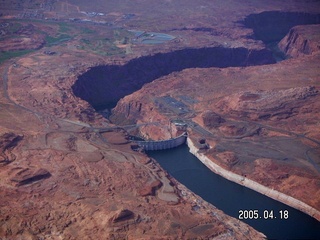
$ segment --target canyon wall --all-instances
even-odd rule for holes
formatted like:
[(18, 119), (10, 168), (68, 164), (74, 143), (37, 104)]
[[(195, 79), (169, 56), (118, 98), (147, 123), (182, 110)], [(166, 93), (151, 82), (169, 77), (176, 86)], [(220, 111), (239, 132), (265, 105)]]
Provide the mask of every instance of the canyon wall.
[(106, 108), (114, 107), (119, 99), (140, 89), (145, 84), (161, 77), (177, 71), (181, 71), (188, 68), (228, 67), (235, 66), (245, 66), (269, 64), (275, 63), (271, 52), (266, 49), (261, 49), (251, 50), (244, 48), (235, 48), (213, 47), (211, 48), (205, 48), (195, 49), (191, 48), (165, 53), (160, 53), (150, 56), (145, 56), (131, 60), (126, 65), (110, 65), (93, 67), (87, 72), (80, 76), (72, 88), (75, 95), (88, 102), (96, 109), (99, 110)]
[(280, 41), (278, 45), (280, 50), (282, 50), (287, 56), (292, 57), (297, 57), (305, 55), (309, 55), (320, 51), (320, 25), (307, 25), (305, 26), (297, 26), (293, 27), (285, 37)]
[(320, 221), (320, 211), (292, 197), (270, 188), (264, 186), (256, 182), (245, 177), (232, 172), (228, 171), (212, 161), (204, 154), (199, 152), (199, 149), (196, 148), (192, 140), (188, 137), (187, 142), (190, 149), (190, 152), (194, 155), (213, 172), (231, 181), (239, 184), (249, 188), (271, 198), (278, 201), (290, 206), (303, 212), (311, 216)]
[(252, 14), (246, 17), (243, 22), (244, 25), (249, 28), (252, 28), (254, 34), (252, 37), (255, 39), (261, 40), (266, 44), (279, 41), (288, 33), (291, 28), (298, 25), (320, 24), (320, 14), (316, 14), (299, 12), (288, 12), (270, 11), (266, 11), (256, 14)]

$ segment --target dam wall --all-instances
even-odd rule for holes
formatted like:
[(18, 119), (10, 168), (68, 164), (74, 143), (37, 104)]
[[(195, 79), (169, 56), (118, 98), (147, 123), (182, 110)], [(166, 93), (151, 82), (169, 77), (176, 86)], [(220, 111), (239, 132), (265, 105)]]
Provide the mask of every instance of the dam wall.
[(187, 136), (187, 134), (185, 133), (175, 138), (167, 139), (169, 140), (150, 141), (139, 141), (133, 140), (132, 142), (136, 143), (137, 145), (147, 151), (158, 150), (163, 150), (177, 147), (185, 143)]
[(189, 148), (191, 153), (195, 156), (205, 165), (212, 171), (217, 174), (233, 182), (237, 183), (260, 193), (273, 199), (283, 203), (296, 209), (299, 210), (320, 221), (320, 211), (312, 207), (301, 201), (290, 196), (273, 189), (272, 189), (260, 184), (257, 182), (240, 175), (227, 170), (212, 161), (204, 154), (199, 152), (199, 150), (194, 144), (191, 139), (187, 138), (187, 144)]

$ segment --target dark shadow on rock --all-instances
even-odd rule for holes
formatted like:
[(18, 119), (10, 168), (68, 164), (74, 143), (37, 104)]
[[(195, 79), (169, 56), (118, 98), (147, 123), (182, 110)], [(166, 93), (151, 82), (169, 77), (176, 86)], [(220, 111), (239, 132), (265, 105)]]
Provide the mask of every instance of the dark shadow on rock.
[(88, 102), (97, 110), (114, 107), (117, 102), (123, 97), (132, 93), (140, 89), (143, 85), (161, 77), (177, 71), (181, 71), (188, 68), (201, 68), (218, 67), (222, 68), (229, 67), (245, 66), (269, 64), (275, 63), (271, 53), (268, 49), (253, 50), (242, 48), (233, 48), (214, 47), (210, 48), (203, 48), (197, 49), (191, 48), (165, 53), (160, 53), (150, 56), (145, 56), (131, 60), (123, 66), (115, 65), (100, 66), (94, 67), (79, 77), (75, 84), (72, 87), (74, 94), (78, 97)]
[(314, 14), (299, 12), (290, 12), (270, 11), (266, 11), (258, 14), (251, 14), (245, 18), (242, 24), (249, 28), (253, 28), (254, 35), (251, 37), (258, 40), (262, 40), (265, 44), (269, 44), (273, 42), (279, 42), (289, 31), (293, 27), (298, 25), (320, 24), (320, 14)]

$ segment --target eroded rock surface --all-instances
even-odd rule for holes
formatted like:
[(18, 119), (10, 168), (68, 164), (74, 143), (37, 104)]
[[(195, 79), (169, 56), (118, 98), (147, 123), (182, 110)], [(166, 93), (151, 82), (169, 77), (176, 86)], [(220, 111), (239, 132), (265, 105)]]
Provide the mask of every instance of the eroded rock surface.
[[(278, 10), (312, 12), (318, 6), (316, 2), (290, 2), (273, 0), (248, 2), (230, 1), (131, 1), (112, 3), (104, 1), (94, 4), (83, 1), (19, 1), (11, 0), (1, 3), (0, 48), (7, 53), (2, 55), (0, 69), (2, 90), (0, 96), (0, 187), (1, 191), (0, 214), (0, 238), (9, 239), (231, 239), (262, 239), (263, 235), (237, 219), (231, 218), (189, 191), (172, 178), (153, 160), (142, 153), (132, 151), (127, 132), (133, 132), (150, 139), (166, 139), (182, 131), (171, 120), (190, 126), (189, 135), (197, 139), (203, 153), (210, 155), (211, 159), (231, 170), (298, 198), (317, 208), (319, 204), (317, 163), (319, 154), (316, 142), (320, 135), (318, 125), (319, 94), (318, 55), (308, 56), (305, 63), (295, 58), (277, 65), (247, 67), (256, 64), (274, 63), (270, 52), (263, 43), (252, 38), (257, 29), (250, 29), (242, 23), (249, 14), (256, 14), (263, 24), (274, 15), (258, 13)], [(257, 101), (260, 95), (265, 96), (274, 108), (282, 108), (273, 97), (289, 106), (291, 101), (298, 106), (290, 117), (272, 121), (268, 118), (251, 118), (251, 111), (269, 111), (273, 109)], [(131, 29), (165, 32), (173, 35), (175, 39), (159, 45), (135, 44)], [(111, 120), (124, 125), (121, 130), (92, 108), (108, 108), (122, 97), (114, 111)], [(90, 75), (90, 69), (100, 69), (107, 66), (100, 72), (103, 76), (94, 84), (95, 75)], [(294, 90), (305, 89), (306, 99), (295, 98)], [(282, 154), (279, 145), (295, 150), (288, 156)], [(305, 152), (311, 158), (309, 163), (304, 161)], [(247, 155), (242, 152), (243, 146), (250, 150)], [(75, 96), (76, 91), (89, 103)], [(276, 151), (265, 151), (266, 144)], [(81, 75), (84, 83), (76, 82)], [(125, 96), (142, 87), (141, 91)], [(251, 144), (263, 141), (254, 148)], [(304, 20), (311, 14), (302, 14)], [(139, 123), (132, 130), (132, 123)], [(212, 134), (220, 137), (219, 142)], [(311, 200), (309, 192), (314, 192)], [(287, 21), (281, 32), (287, 27)], [(249, 121), (258, 121), (258, 125)]]
[[(256, 181), (270, 188), (277, 190), (302, 201), (316, 209), (320, 210), (319, 174), (319, 158), (316, 154), (319, 147), (320, 133), (317, 124), (319, 120), (319, 77), (317, 72), (319, 60), (319, 54), (314, 54), (308, 58), (287, 60), (275, 65), (250, 67), (245, 69), (238, 68), (220, 69), (215, 68), (203, 69), (189, 69), (179, 73), (170, 75), (144, 86), (141, 90), (121, 100), (115, 110), (122, 114), (122, 107), (138, 98), (142, 106), (141, 110), (135, 113), (140, 122), (159, 121), (158, 129), (172, 119), (178, 119), (188, 125), (188, 135), (196, 139), (205, 138), (208, 149), (202, 148), (195, 139), (195, 145), (214, 162), (231, 171)], [(168, 103), (169, 107), (164, 105), (157, 105), (158, 95), (163, 96), (169, 96), (176, 101), (184, 103), (187, 112), (181, 112)], [(308, 192), (304, 191), (306, 184), (315, 197), (310, 198)], [(160, 131), (152, 131), (155, 138), (159, 138)], [(184, 101), (183, 95), (187, 95), (192, 101)], [(147, 131), (151, 135), (150, 129), (140, 128), (141, 132)], [(155, 93), (156, 86), (162, 87)], [(176, 104), (177, 109), (181, 106)]]
[(297, 57), (305, 55), (309, 55), (320, 51), (320, 44), (319, 46), (320, 38), (320, 25), (310, 25), (306, 26), (299, 26), (293, 27), (285, 37), (279, 42), (278, 46), (287, 56), (292, 57)]
[(15, 156), (12, 152), (12, 151), (23, 138), (23, 136), (22, 135), (18, 135), (12, 132), (6, 132), (0, 136), (0, 151), (1, 149), (0, 158), (0, 165), (5, 165), (15, 160)]
[(40, 49), (45, 43), (45, 36), (37, 31), (34, 25), (30, 24), (26, 24), (21, 26), (18, 30), (13, 30), (14, 28), (13, 23), (8, 22), (4, 21), (0, 21), (1, 26), (0, 27), (1, 38), (0, 39), (0, 51), (12, 51), (27, 50), (31, 50)]
[(238, 93), (233, 96), (228, 96), (222, 100), (217, 103), (217, 107), (226, 112), (234, 112), (234, 114), (240, 114), (244, 117), (248, 117), (253, 120), (256, 118), (270, 118), (276, 120), (283, 118), (288, 118), (293, 116), (297, 114), (299, 110), (310, 98), (319, 94), (318, 90), (313, 86), (309, 86), (305, 87), (301, 87), (293, 88), (282, 90), (265, 91), (255, 92), (250, 92)]
[[(59, 238), (70, 239), (89, 239), (93, 237), (108, 239), (170, 238), (174, 239), (228, 236), (232, 238), (241, 238), (246, 233), (251, 239), (262, 238), (262, 235), (247, 225), (227, 216), (219, 210), (203, 201), (173, 179), (154, 161), (143, 154), (132, 151), (126, 132), (111, 124), (94, 110), (89, 104), (73, 96), (71, 87), (79, 75), (95, 64), (101, 65), (104, 60), (77, 50), (69, 50), (63, 54), (49, 55), (40, 51), (20, 59), (16, 59), (14, 64), (8, 63), (1, 66), (2, 80), (7, 88), (1, 94), (1, 149), (3, 158), (0, 169), (1, 200), (0, 207), (0, 236), (9, 239)], [(77, 54), (87, 59), (88, 63), (83, 63), (81, 58), (73, 58)], [(202, 202), (197, 211), (193, 209), (195, 202)], [(57, 61), (57, 65), (53, 65), (51, 61)], [(31, 91), (21, 91), (31, 87)], [(53, 47), (52, 51), (60, 52)]]
[(42, 180), (46, 178), (49, 178), (51, 175), (47, 170), (43, 169), (38, 169), (32, 170), (28, 168), (24, 169), (15, 169), (13, 170), (18, 170), (16, 174), (10, 179), (16, 186), (20, 186), (33, 183), (34, 182)]

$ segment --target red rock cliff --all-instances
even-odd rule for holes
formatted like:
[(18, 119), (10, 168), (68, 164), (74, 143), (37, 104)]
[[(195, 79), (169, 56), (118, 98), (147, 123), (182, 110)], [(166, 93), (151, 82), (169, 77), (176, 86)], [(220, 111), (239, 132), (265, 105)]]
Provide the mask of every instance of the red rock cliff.
[(320, 50), (320, 25), (309, 25), (305, 26), (297, 26), (292, 28), (286, 36), (282, 39), (278, 45), (281, 50), (289, 57), (297, 57), (303, 55), (307, 55), (312, 54)]

